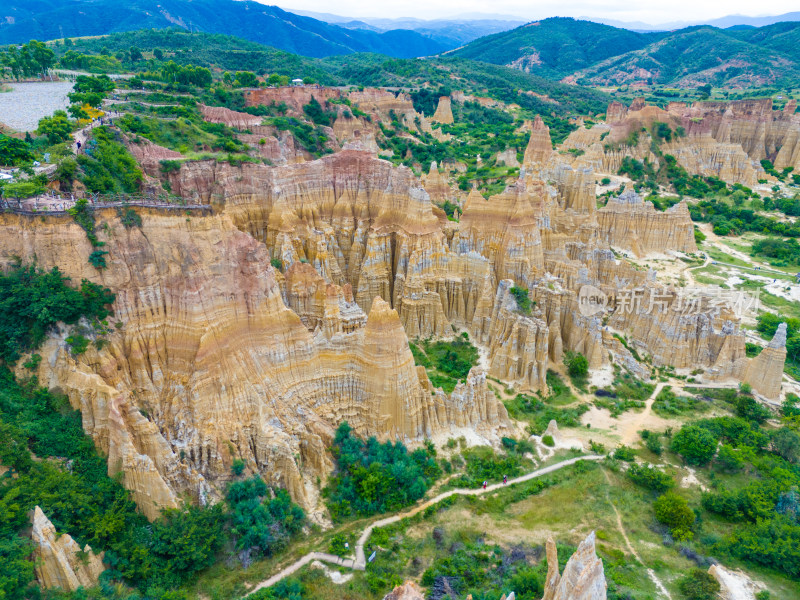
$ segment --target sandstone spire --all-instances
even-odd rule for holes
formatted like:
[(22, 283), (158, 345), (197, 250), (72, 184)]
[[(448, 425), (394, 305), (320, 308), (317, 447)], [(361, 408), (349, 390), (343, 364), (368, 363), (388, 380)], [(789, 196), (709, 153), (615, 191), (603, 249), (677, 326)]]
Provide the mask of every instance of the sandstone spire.
[(68, 591), (73, 591), (80, 587), (88, 588), (97, 585), (98, 578), (104, 569), (101, 556), (95, 555), (88, 544), (83, 550), (68, 534), (57, 535), (55, 528), (40, 508), (36, 506), (33, 513), (31, 537), (35, 545), (34, 553), (37, 560), (35, 570), (37, 579), (42, 587), (47, 589), (58, 587)]
[(562, 575), (558, 578), (558, 566), (556, 550), (552, 539), (548, 540), (547, 548), (548, 571), (543, 600), (605, 600), (607, 588), (601, 559), (597, 557), (595, 549), (595, 534), (593, 531), (579, 546), (577, 550), (569, 559)]
[(786, 323), (781, 323), (775, 333), (772, 340), (762, 352), (749, 363), (743, 380), (750, 384), (755, 391), (770, 399), (776, 399), (780, 394), (782, 377), (786, 355), (786, 345), (787, 327)]
[(431, 119), (432, 122), (436, 122), (444, 124), (452, 124), (454, 120), (451, 108), (451, 101), (449, 96), (440, 96), (437, 108)]
[(544, 164), (551, 156), (553, 149), (548, 127), (544, 123), (541, 116), (537, 115), (533, 123), (530, 138), (524, 155), (523, 164), (527, 167)]

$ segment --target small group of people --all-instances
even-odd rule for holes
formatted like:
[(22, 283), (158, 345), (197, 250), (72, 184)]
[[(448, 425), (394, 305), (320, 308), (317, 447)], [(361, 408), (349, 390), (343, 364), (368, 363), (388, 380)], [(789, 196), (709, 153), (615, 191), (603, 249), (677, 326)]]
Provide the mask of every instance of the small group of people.
[[(488, 483), (485, 479), (482, 485), (483, 489), (486, 490), (488, 485)], [(505, 474), (503, 477), (503, 483), (505, 486), (508, 482), (507, 476)]]

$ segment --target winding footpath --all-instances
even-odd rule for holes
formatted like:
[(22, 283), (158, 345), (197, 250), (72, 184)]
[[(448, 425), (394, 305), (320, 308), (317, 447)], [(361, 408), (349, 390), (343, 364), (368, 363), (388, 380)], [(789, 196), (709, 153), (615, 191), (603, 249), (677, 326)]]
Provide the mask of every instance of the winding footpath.
[(508, 480), (507, 484), (499, 483), (490, 485), (485, 489), (481, 488), (473, 489), (456, 489), (445, 492), (430, 499), (406, 512), (374, 521), (364, 529), (356, 544), (354, 558), (345, 558), (322, 552), (310, 552), (269, 578), (256, 585), (247, 595), (253, 594), (260, 589), (273, 586), (278, 582), (294, 573), (312, 561), (317, 560), (356, 570), (364, 570), (366, 566), (366, 560), (364, 548), (373, 530), (399, 521), (405, 518), (411, 517), (445, 499), (455, 495), (468, 496), (479, 496), (493, 492), (546, 475), (584, 460), (602, 460), (604, 456), (594, 455), (585, 455), (566, 460), (531, 472), (516, 478)]

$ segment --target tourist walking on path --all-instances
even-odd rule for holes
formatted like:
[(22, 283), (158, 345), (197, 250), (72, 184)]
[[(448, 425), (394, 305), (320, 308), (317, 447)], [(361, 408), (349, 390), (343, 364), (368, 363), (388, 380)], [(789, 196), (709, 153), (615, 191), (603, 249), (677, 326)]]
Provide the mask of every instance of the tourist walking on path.
[(507, 484), (507, 477), (505, 474), (503, 477), (503, 483), (504, 485)]
[(485, 491), (487, 487), (487, 483), (486, 479), (483, 483), (483, 488)]

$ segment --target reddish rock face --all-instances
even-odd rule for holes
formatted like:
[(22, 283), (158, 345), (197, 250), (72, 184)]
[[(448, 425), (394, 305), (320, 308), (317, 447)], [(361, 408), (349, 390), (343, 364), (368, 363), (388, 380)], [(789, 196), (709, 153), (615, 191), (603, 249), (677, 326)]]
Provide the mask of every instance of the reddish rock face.
[(289, 109), (287, 114), (294, 116), (299, 116), (303, 114), (303, 106), (308, 104), (314, 97), (323, 107), (328, 100), (341, 98), (342, 94), (339, 90), (331, 88), (323, 88), (316, 86), (311, 85), (307, 86), (248, 89), (244, 91), (245, 105), (250, 106), (264, 105), (269, 106), (273, 104), (278, 105), (284, 102)]

